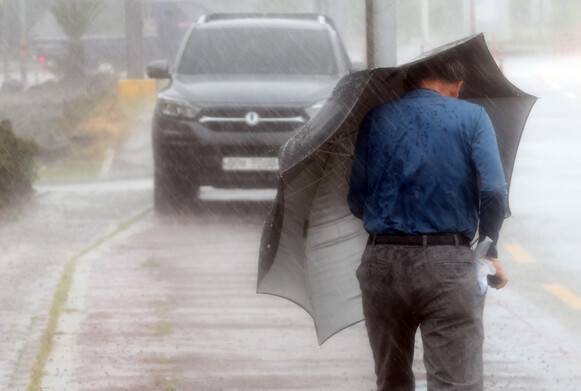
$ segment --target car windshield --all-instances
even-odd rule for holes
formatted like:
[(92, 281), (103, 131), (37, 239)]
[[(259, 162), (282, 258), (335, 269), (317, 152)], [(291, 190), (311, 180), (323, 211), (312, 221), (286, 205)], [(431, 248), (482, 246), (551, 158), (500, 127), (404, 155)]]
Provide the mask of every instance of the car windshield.
[(213, 29), (193, 31), (184, 52), (178, 70), (182, 74), (257, 74), (302, 75), (333, 74), (337, 72), (330, 38), (328, 32), (324, 30), (302, 30), (278, 28), (274, 29), (256, 28), (230, 28), (226, 29)]

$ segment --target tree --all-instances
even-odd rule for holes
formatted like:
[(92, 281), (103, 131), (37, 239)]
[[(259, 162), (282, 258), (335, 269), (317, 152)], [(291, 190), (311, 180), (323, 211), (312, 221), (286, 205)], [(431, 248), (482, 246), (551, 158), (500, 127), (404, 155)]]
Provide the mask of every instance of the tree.
[(49, 10), (52, 3), (51, 1), (43, 0), (26, 0), (26, 5), (25, 9), (26, 13), (26, 19), (25, 21), (26, 25), (27, 33), (29, 33), (45, 14)]
[(34, 158), (38, 155), (39, 151), (38, 143), (31, 139), (23, 139), (15, 135), (10, 121), (4, 120), (0, 122), (0, 207), (5, 205), (15, 196), (19, 196), (31, 190), (33, 182), (36, 176), (36, 167)]
[(63, 32), (69, 40), (69, 46), (68, 51), (63, 59), (63, 65), (65, 70), (64, 74), (73, 82), (81, 80), (84, 75), (84, 49), (82, 39), (87, 32), (91, 24), (95, 19), (103, 10), (105, 5), (102, 0), (55, 0), (50, 10), (56, 21)]

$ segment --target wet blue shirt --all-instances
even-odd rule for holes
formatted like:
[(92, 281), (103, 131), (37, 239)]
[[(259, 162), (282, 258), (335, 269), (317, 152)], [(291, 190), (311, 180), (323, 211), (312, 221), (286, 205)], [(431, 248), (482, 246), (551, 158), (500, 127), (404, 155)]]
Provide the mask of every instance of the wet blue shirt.
[[(482, 107), (462, 100), (446, 97), (433, 90), (419, 89), (408, 93), (401, 99), (378, 106), (371, 111), (363, 121), (358, 137), (354, 156), (348, 201), (352, 213), (363, 220), (365, 229), (371, 234), (411, 234), (460, 233), (472, 239), (479, 227), (481, 239), (487, 236), (496, 244), (505, 214), (506, 204), (506, 185), (493, 126), (486, 112)], [(488, 255), (497, 256), (495, 244)]]

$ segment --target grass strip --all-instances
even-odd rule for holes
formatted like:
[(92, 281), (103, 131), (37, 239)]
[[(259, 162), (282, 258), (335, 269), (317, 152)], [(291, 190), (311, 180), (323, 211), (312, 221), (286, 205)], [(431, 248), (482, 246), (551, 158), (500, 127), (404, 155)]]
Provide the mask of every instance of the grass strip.
[(65, 310), (65, 306), (67, 302), (69, 293), (71, 288), (78, 262), (81, 258), (111, 239), (129, 228), (142, 219), (151, 212), (152, 208), (148, 208), (143, 211), (119, 224), (116, 230), (101, 238), (91, 245), (83, 250), (68, 261), (65, 266), (53, 298), (53, 302), (48, 316), (50, 316), (47, 327), (41, 339), (39, 350), (34, 364), (31, 370), (31, 381), (26, 391), (40, 391), (44, 370), (54, 344), (54, 337), (57, 333), (58, 324), (61, 313)]

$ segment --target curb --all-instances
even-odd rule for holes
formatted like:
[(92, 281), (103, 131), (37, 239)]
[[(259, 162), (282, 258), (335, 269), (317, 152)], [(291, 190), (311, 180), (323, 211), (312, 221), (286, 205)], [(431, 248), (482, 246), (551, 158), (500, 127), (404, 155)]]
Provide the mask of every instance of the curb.
[(95, 253), (101, 246), (119, 237), (151, 213), (152, 208), (148, 207), (140, 212), (118, 224), (117, 228), (71, 258), (65, 265), (58, 284), (50, 311), (48, 323), (41, 339), (35, 362), (32, 367), (29, 384), (26, 391), (55, 390), (63, 390), (62, 386), (68, 384), (68, 376), (72, 371), (62, 370), (63, 366), (68, 369), (72, 369), (77, 330), (82, 318), (82, 308), (88, 285), (83, 283), (89, 278), (91, 269), (91, 261), (99, 252)]

